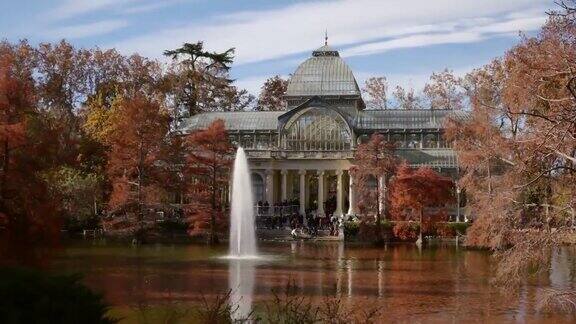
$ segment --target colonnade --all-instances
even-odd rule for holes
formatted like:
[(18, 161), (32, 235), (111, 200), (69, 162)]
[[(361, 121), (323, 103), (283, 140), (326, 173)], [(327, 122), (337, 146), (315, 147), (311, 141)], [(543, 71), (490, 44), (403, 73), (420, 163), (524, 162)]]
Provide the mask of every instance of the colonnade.
[[(335, 178), (335, 187), (336, 203), (333, 215), (340, 217), (358, 215), (357, 199), (354, 175), (347, 169), (342, 168), (338, 169), (279, 169), (251, 170), (253, 172), (263, 176), (264, 194), (256, 199), (268, 202), (269, 205), (276, 205), (282, 202), (297, 199), (299, 204), (299, 214), (306, 215), (307, 207), (311, 205), (312, 190), (316, 190), (316, 214), (322, 217), (326, 215), (325, 204), (328, 198), (327, 177)], [(388, 190), (385, 176), (381, 175), (375, 179), (381, 192), (379, 196), (380, 200), (377, 204), (382, 215), (386, 213), (387, 205), (384, 199)], [(455, 221), (462, 221), (460, 206), (460, 188), (456, 186), (457, 203), (454, 207)], [(311, 188), (311, 180), (317, 180), (317, 189)], [(348, 201), (347, 209), (344, 203)], [(467, 221), (466, 216), (463, 221)]]
[[(325, 199), (328, 192), (325, 179), (329, 176), (336, 176), (336, 208), (334, 212), (335, 216), (342, 217), (345, 215), (353, 215), (357, 214), (357, 210), (354, 183), (354, 179), (349, 170), (341, 169), (329, 170), (325, 169), (319, 170), (300, 169), (296, 170), (282, 169), (278, 170), (268, 169), (264, 171), (265, 176), (264, 183), (265, 200), (271, 205), (281, 202), (296, 198), (299, 200), (299, 211), (303, 216), (306, 212), (311, 189), (308, 180), (312, 177), (317, 177), (317, 195), (316, 214), (322, 216), (326, 213), (324, 206)], [(294, 177), (298, 177), (298, 186), (295, 188), (289, 188), (289, 183), (294, 184), (295, 180)], [(344, 210), (346, 198), (348, 202), (348, 209)], [(280, 192), (275, 191), (279, 188)], [(275, 182), (279, 180), (279, 184)]]

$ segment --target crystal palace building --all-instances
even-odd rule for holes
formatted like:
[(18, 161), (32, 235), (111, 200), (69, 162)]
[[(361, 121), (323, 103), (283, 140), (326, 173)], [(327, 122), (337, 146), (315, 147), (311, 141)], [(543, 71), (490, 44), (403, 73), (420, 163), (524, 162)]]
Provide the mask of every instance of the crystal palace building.
[(333, 201), (335, 207), (330, 211), (337, 216), (354, 215), (357, 211), (353, 184), (354, 180), (348, 171), (354, 162), (354, 152), (357, 145), (368, 140), (372, 133), (380, 133), (398, 146), (398, 155), (413, 166), (428, 166), (453, 177), (457, 177), (457, 160), (450, 144), (443, 140), (443, 122), (447, 117), (464, 118), (466, 113), (460, 111), (423, 109), (419, 110), (366, 110), (359, 87), (351, 69), (333, 48), (326, 45), (312, 52), (312, 56), (298, 67), (290, 79), (285, 97), (287, 104), (286, 111), (274, 111), (208, 112), (196, 115), (184, 121), (184, 131), (189, 132), (205, 128), (218, 118), (224, 121), (232, 143), (245, 149), (249, 158), (255, 197), (255, 201), (268, 202), (271, 206), (290, 201), (297, 204), (300, 215), (314, 209), (318, 215), (326, 215), (325, 204), (317, 201)]

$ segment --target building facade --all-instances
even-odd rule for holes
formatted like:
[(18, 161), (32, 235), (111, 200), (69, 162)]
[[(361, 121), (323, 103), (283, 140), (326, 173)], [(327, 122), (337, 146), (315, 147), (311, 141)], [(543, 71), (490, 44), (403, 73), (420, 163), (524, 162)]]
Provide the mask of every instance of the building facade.
[(188, 118), (184, 124), (184, 131), (189, 132), (205, 128), (218, 118), (224, 121), (232, 143), (245, 149), (249, 158), (255, 197), (255, 201), (266, 202), (270, 205), (277, 205), (288, 201), (297, 202), (299, 213), (304, 214), (313, 208), (318, 215), (326, 215), (324, 202), (333, 201), (335, 206), (330, 212), (338, 216), (357, 214), (354, 180), (349, 171), (354, 162), (354, 152), (357, 145), (368, 140), (373, 133), (380, 133), (388, 140), (397, 144), (399, 156), (413, 166), (428, 166), (453, 177), (457, 177), (457, 163), (455, 153), (443, 138), (443, 122), (447, 117), (466, 118), (465, 112), (446, 110), (366, 110), (360, 89), (350, 68), (334, 49), (326, 45), (313, 52), (311, 57), (302, 63), (290, 78), (286, 95), (287, 106), (285, 111), (207, 112)]

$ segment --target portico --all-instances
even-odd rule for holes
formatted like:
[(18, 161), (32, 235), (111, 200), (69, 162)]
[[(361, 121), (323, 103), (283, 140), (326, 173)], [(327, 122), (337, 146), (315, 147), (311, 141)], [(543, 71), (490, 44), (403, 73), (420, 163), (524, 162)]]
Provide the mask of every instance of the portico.
[[(273, 206), (288, 202), (292, 204), (297, 201), (299, 214), (304, 215), (308, 212), (315, 211), (315, 214), (321, 217), (334, 215), (341, 218), (348, 213), (353, 214), (356, 209), (355, 202), (353, 198), (354, 189), (349, 169), (337, 168), (333, 169), (305, 168), (292, 169), (284, 168), (278, 169), (252, 169), (253, 176), (259, 177), (263, 174), (267, 180), (263, 183), (256, 183), (255, 186), (265, 186), (261, 188), (254, 187), (254, 192), (266, 192), (265, 196), (256, 197), (256, 201)], [(336, 204), (327, 210), (325, 205), (330, 200)], [(332, 215), (326, 215), (327, 211)]]

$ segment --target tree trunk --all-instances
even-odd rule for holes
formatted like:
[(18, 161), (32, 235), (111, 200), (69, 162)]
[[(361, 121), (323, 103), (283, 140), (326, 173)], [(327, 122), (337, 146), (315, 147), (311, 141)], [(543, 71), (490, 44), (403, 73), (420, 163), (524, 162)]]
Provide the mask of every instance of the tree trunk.
[(374, 242), (378, 245), (382, 245), (384, 242), (382, 235), (381, 215), (380, 208), (382, 196), (381, 193), (381, 182), (379, 178), (377, 178), (377, 204), (376, 208), (377, 212), (376, 225), (376, 242)]
[(419, 223), (420, 221), (419, 228), (419, 237), (416, 243), (416, 244), (421, 245), (423, 242), (423, 222), (422, 224), (423, 218), (423, 209), (420, 209), (419, 216)]
[(143, 141), (141, 138), (139, 145), (138, 170), (137, 193), (137, 223), (138, 221), (137, 228), (136, 239), (138, 243), (143, 243), (143, 233), (144, 229), (143, 224), (144, 219), (143, 215), (142, 200), (142, 190), (143, 168)]
[(1, 181), (2, 181), (0, 185), (0, 198), (5, 200), (6, 196), (6, 188), (8, 180), (8, 172), (10, 160), (9, 162), (10, 155), (9, 157), (10, 152), (8, 140), (5, 140), (3, 144), (4, 152)]
[(210, 231), (209, 244), (218, 244), (218, 238), (216, 232), (216, 212), (217, 208), (216, 203), (217, 187), (217, 173), (214, 165), (213, 175), (212, 173), (211, 206)]
[(490, 160), (488, 157), (487, 162), (487, 167), (488, 185), (488, 192), (491, 197), (492, 192), (491, 179), (490, 161)]

